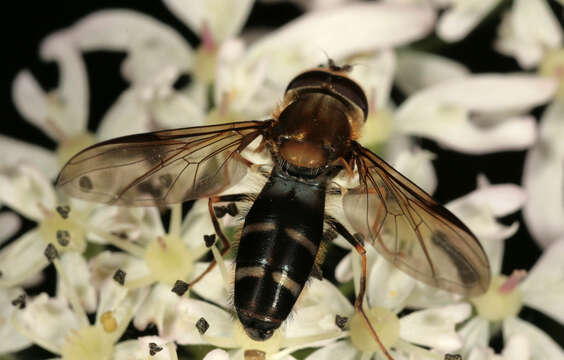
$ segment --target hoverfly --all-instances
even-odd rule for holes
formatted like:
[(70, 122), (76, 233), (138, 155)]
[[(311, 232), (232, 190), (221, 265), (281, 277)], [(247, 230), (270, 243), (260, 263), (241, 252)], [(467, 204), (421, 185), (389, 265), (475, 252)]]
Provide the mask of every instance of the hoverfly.
[[(129, 206), (163, 205), (203, 198), (209, 198), (209, 211), (217, 234), (224, 244), (223, 254), (230, 246), (219, 225), (213, 203), (252, 200), (252, 205), (245, 218), (236, 259), (234, 298), (236, 312), (248, 335), (255, 340), (267, 340), (288, 316), (309, 277), (314, 274), (322, 258), (320, 246), (324, 239), (324, 228), (341, 235), (352, 244), (362, 257), (362, 277), (355, 307), (387, 357), (392, 358), (380, 342), (362, 307), (366, 280), (365, 240), (375, 247), (382, 256), (409, 275), (427, 284), (466, 296), (482, 294), (488, 287), (490, 275), (487, 257), (475, 236), (459, 219), (380, 158), (357, 142), (368, 112), (367, 98), (361, 87), (346, 74), (347, 67), (337, 67), (331, 60), (328, 65), (298, 74), (287, 86), (282, 105), (267, 121), (251, 121), (159, 131), (122, 137), (96, 144), (75, 155), (63, 168), (57, 180), (57, 186), (70, 195), (87, 200)], [(241, 180), (249, 169), (258, 168), (241, 154), (245, 151), (262, 151), (271, 157), (273, 165), (268, 171), (266, 183), (258, 195), (250, 197), (246, 194), (220, 195), (227, 189)], [(356, 186), (338, 191), (351, 230), (325, 210), (326, 198), (333, 187), (333, 180), (338, 174), (359, 180)], [(248, 146), (256, 140), (261, 144), (254, 149)]]

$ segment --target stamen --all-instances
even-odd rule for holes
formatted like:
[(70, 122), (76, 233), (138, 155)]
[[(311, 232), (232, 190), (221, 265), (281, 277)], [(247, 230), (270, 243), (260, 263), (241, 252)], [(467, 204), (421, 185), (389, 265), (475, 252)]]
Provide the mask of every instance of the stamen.
[(224, 282), (224, 285), (227, 289), (230, 285), (230, 278), (223, 258), (220, 252), (217, 247), (218, 246), (213, 245), (211, 248), (212, 253), (217, 264), (220, 270), (220, 272)]
[(516, 287), (527, 274), (527, 271), (523, 270), (514, 270), (508, 279), (499, 287), (498, 291), (503, 294), (504, 293), (508, 293), (514, 290)]
[(170, 355), (170, 360), (178, 360), (175, 344), (171, 342), (166, 345)]
[(170, 236), (180, 237), (181, 233), (182, 219), (182, 205), (180, 204), (176, 204), (172, 206), (171, 207), (171, 216), (169, 226), (169, 230), (168, 232)]
[(100, 321), (105, 332), (109, 333), (114, 332), (117, 328), (117, 322), (111, 311), (107, 311), (101, 315), (100, 320)]
[(348, 321), (348, 317), (344, 317), (337, 314), (335, 318), (335, 325), (342, 330), (344, 330), (346, 325)]
[(177, 280), (174, 285), (171, 291), (175, 293), (179, 296), (183, 296), (189, 288), (189, 284), (181, 280)]
[(126, 276), (126, 272), (121, 269), (117, 269), (115, 273), (114, 272), (113, 280), (114, 280), (119, 284), (123, 286), (124, 286)]
[(58, 212), (62, 219), (67, 219), (69, 215), (70, 211), (70, 206), (66, 205), (64, 206), (60, 206), (56, 207), (56, 211)]
[(209, 323), (202, 317), (197, 321), (195, 325), (200, 334), (200, 335), (204, 335), (207, 331), (209, 328)]
[(26, 305), (26, 296), (25, 294), (21, 294), (13, 300), (12, 299), (11, 304), (21, 310), (21, 309), (25, 309)]
[(153, 356), (155, 355), (163, 349), (162, 347), (157, 345), (156, 343), (152, 342), (148, 344), (149, 346), (149, 352), (151, 356)]
[(127, 289), (131, 291), (144, 287), (148, 286), (155, 282), (156, 280), (153, 274), (148, 274), (148, 275), (133, 279), (134, 280), (128, 280), (124, 285)]
[(109, 243), (130, 254), (139, 258), (143, 258), (145, 254), (145, 250), (140, 246), (114, 235), (99, 231), (91, 227), (87, 227), (88, 232), (91, 232), (100, 237)]

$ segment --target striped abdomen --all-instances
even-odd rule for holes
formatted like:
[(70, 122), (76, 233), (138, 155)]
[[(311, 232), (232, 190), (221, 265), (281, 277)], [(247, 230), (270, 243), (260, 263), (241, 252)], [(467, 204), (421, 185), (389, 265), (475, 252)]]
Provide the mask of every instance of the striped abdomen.
[(308, 184), (278, 175), (275, 170), (255, 201), (246, 218), (237, 254), (235, 290), (235, 305), (238, 316), (250, 337), (256, 340), (267, 340), (287, 317), (303, 288), (312, 270), (322, 237), (325, 196), (325, 186)]

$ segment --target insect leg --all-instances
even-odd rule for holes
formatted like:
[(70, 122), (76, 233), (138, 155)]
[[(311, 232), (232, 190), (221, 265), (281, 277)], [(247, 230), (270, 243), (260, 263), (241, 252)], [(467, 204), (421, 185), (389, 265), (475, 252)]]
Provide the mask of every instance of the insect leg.
[[(213, 206), (214, 202), (229, 201), (240, 201), (247, 195), (243, 194), (237, 194), (233, 195), (228, 195), (222, 196), (210, 197), (208, 201), (208, 208), (214, 229), (216, 234), (220, 239), (222, 243), (222, 247), (221, 254), (222, 258), (230, 249), (231, 245), (221, 228)], [(215, 258), (208, 266), (204, 272), (190, 282), (189, 287), (191, 288), (198, 282), (208, 273), (214, 268), (217, 262)]]
[(333, 218), (328, 218), (329, 223), (334, 229), (338, 233), (342, 236), (354, 247), (361, 257), (362, 263), (361, 262), (362, 270), (360, 280), (360, 286), (359, 293), (355, 301), (355, 309), (358, 311), (373, 337), (388, 360), (393, 360), (393, 359), (379, 338), (363, 309), (363, 304), (366, 288), (367, 261), (366, 254), (362, 239), (353, 235), (339, 222)]

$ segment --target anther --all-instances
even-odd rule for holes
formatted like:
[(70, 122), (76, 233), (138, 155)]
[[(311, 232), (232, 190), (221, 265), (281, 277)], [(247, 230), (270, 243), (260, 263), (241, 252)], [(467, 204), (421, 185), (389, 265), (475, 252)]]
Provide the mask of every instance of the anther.
[(64, 206), (60, 206), (56, 207), (56, 210), (63, 219), (67, 219), (70, 212), (70, 206), (66, 205)]
[(175, 293), (179, 296), (183, 296), (189, 288), (189, 284), (181, 280), (176, 280), (176, 281), (171, 290), (171, 291)]
[(462, 360), (462, 356), (457, 354), (445, 354), (444, 359), (445, 360)]
[(214, 245), (214, 244), (216, 240), (216, 234), (211, 234), (209, 235), (204, 235), (204, 241), (207, 248), (209, 248)]
[(156, 355), (159, 352), (163, 349), (162, 347), (153, 342), (152, 342), (148, 344), (149, 346), (149, 354), (152, 356)]
[(195, 325), (201, 335), (204, 335), (209, 328), (209, 323), (202, 317), (197, 321)]
[(113, 280), (114, 280), (119, 284), (123, 286), (125, 282), (126, 272), (121, 269), (117, 269), (113, 276)]
[(335, 324), (339, 329), (344, 330), (346, 325), (348, 321), (348, 317), (341, 316), (337, 314), (335, 317)]
[(57, 230), (56, 235), (57, 242), (62, 246), (67, 246), (70, 242), (71, 236), (70, 238), (70, 233), (66, 230)]
[(57, 250), (53, 244), (49, 243), (46, 248), (44, 252), (44, 254), (49, 262), (53, 262), (55, 259), (59, 257), (59, 254)]
[(24, 309), (26, 306), (26, 296), (25, 294), (21, 294), (13, 300), (12, 299), (11, 304), (19, 309)]

